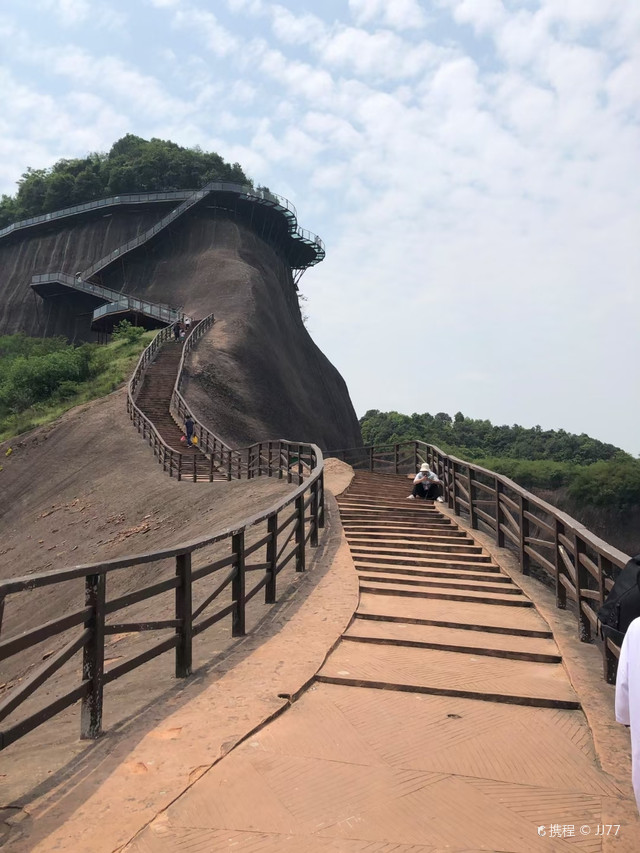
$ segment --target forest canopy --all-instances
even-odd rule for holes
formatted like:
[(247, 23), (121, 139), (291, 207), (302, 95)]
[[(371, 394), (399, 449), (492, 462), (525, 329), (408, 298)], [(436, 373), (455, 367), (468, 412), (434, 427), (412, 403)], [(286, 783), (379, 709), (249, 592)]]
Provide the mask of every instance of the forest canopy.
[(490, 421), (467, 418), (460, 411), (453, 417), (443, 412), (406, 415), (393, 411), (368, 410), (360, 420), (364, 445), (392, 444), (420, 440), (436, 446), (444, 452), (507, 476), (525, 488), (550, 489), (566, 488), (568, 496), (580, 506), (614, 506), (620, 509), (640, 505), (640, 461), (613, 445), (599, 441), (585, 434), (576, 435), (562, 430), (544, 430), (539, 426), (528, 428), (517, 425), (494, 426)]
[(0, 228), (15, 222), (74, 205), (115, 195), (140, 192), (158, 192), (200, 188), (210, 181), (221, 180), (240, 183), (251, 183), (238, 163), (228, 164), (216, 153), (202, 151), (199, 147), (185, 148), (172, 142), (154, 138), (146, 140), (132, 134), (128, 134), (113, 144), (108, 153), (92, 153), (83, 158), (58, 160), (52, 167), (44, 169), (28, 168), (18, 182), (18, 189), (15, 196), (3, 195), (0, 201)]

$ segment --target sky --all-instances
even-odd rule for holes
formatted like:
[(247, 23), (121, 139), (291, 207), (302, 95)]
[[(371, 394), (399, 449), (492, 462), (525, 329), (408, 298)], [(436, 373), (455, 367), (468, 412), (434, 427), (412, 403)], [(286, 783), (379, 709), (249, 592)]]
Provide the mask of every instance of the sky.
[(301, 279), (312, 337), (345, 378), (358, 416), (367, 410), (463, 413), (470, 417), (588, 434), (640, 455), (640, 3), (627, 0), (196, 0), (0, 0), (0, 193), (14, 194), (22, 172), (95, 151), (106, 151), (126, 132), (214, 151), (296, 205), (300, 224), (323, 237), (327, 259)]

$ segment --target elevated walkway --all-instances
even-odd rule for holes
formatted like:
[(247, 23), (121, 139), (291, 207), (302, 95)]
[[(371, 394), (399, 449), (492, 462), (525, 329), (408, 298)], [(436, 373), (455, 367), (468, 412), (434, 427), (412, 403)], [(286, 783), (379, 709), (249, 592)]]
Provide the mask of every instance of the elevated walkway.
[(33, 276), (30, 287), (45, 300), (75, 293), (80, 293), (94, 300), (100, 306), (93, 311), (91, 328), (96, 331), (112, 332), (114, 325), (124, 319), (148, 329), (153, 329), (175, 323), (182, 315), (178, 309), (129, 296), (91, 281), (81, 276), (72, 276), (59, 272), (55, 272)]
[(166, 204), (171, 200), (180, 202), (150, 228), (113, 250), (74, 276), (59, 271), (32, 276), (31, 287), (42, 299), (52, 299), (80, 293), (95, 300), (99, 307), (93, 312), (91, 328), (95, 331), (110, 332), (118, 321), (127, 319), (146, 328), (155, 328), (175, 322), (181, 315), (179, 309), (143, 300), (103, 286), (100, 281), (101, 275), (125, 256), (151, 241), (190, 210), (206, 200), (209, 206), (246, 219), (264, 237), (277, 242), (295, 273), (296, 282), (304, 270), (321, 262), (325, 256), (325, 248), (321, 238), (298, 226), (296, 208), (286, 199), (267, 190), (226, 182), (211, 182), (203, 188), (185, 193), (154, 193), (100, 200), (16, 223), (0, 231), (0, 239), (18, 234), (23, 230), (49, 226), (54, 221), (76, 216), (118, 204)]
[[(575, 849), (591, 853), (636, 851), (640, 827), (630, 786), (627, 731), (612, 724), (611, 688), (598, 678), (584, 692), (587, 648), (574, 639), (567, 659), (535, 600), (484, 546), (439, 505), (406, 501), (406, 479), (395, 476), (358, 473), (338, 503), (352, 559), (348, 568), (339, 549), (323, 584), (266, 643), (146, 736), (86, 805), (102, 820), (125, 803), (141, 808), (140, 816), (127, 807), (127, 831), (114, 827), (111, 841), (94, 838), (81, 812), (33, 850), (81, 837), (98, 852), (116, 849), (131, 853), (310, 851), (314, 853), (424, 853), (486, 851), (506, 853), (562, 853)], [(329, 654), (309, 681), (307, 649), (317, 644), (320, 635)], [(348, 625), (340, 629), (336, 608), (345, 599), (354, 613)], [(329, 622), (341, 633), (337, 644), (319, 627)], [(290, 666), (299, 657), (305, 665), (292, 677)], [(348, 571), (358, 589), (353, 596), (344, 576)]]

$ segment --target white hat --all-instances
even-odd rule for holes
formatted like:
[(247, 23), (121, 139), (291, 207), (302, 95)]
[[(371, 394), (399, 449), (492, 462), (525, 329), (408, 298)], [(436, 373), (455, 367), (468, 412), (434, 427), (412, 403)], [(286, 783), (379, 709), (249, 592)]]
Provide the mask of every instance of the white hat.
[(430, 467), (429, 466), (426, 462), (421, 464), (420, 471), (422, 472), (426, 472), (430, 471)]

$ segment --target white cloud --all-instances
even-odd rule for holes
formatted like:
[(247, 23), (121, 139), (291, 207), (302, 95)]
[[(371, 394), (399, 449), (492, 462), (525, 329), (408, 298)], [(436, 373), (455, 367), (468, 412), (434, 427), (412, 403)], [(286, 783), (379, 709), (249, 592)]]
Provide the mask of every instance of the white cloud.
[(423, 27), (427, 21), (426, 14), (417, 0), (349, 0), (349, 7), (357, 23), (364, 24), (379, 22), (399, 30), (417, 29)]
[(335, 67), (346, 67), (357, 76), (397, 79), (412, 77), (418, 74), (427, 67), (433, 66), (445, 52), (428, 41), (423, 41), (416, 45), (408, 43), (395, 33), (388, 30), (378, 30), (374, 34), (359, 28), (347, 27), (338, 29), (321, 44), (317, 46), (317, 52), (322, 62)]
[(187, 28), (198, 33), (208, 48), (218, 57), (225, 58), (237, 51), (239, 47), (239, 40), (227, 29), (219, 23), (215, 15), (210, 12), (193, 7), (187, 6), (176, 11), (173, 21), (175, 28)]
[(51, 10), (64, 27), (77, 29), (84, 24), (106, 30), (117, 30), (123, 28), (127, 20), (127, 16), (122, 12), (103, 0), (97, 6), (89, 0), (36, 0), (37, 6), (46, 12)]
[(505, 20), (506, 14), (502, 0), (450, 0), (449, 4), (452, 8), (455, 20), (459, 23), (470, 24), (479, 32), (483, 32), (493, 29)]
[(40, 0), (40, 3), (43, 8), (53, 10), (65, 26), (70, 26), (79, 24), (85, 21), (90, 17), (91, 11), (89, 0)]
[(254, 16), (260, 16), (265, 12), (266, 4), (261, 0), (226, 0), (227, 5), (232, 12), (237, 13), (247, 13)]
[[(107, 148), (123, 132), (160, 136), (218, 152), (296, 203), (302, 224), (327, 240), (328, 258), (305, 277), (318, 342), (345, 375), (357, 408), (456, 410), (501, 422), (525, 422), (587, 431), (638, 451), (635, 404), (626, 425), (608, 415), (640, 382), (640, 342), (637, 336), (640, 190), (634, 178), (640, 166), (640, 5), (626, 0), (485, 0), (441, 0), (431, 3), (353, 0), (334, 16), (321, 4), (305, 4), (309, 14), (288, 1), (230, 0), (215, 6), (200, 0), (152, 0), (143, 19), (132, 16), (131, 43), (153, 27), (154, 49), (138, 54), (118, 52), (118, 45), (82, 39), (92, 25), (88, 20), (66, 29), (54, 14), (49, 45), (38, 42), (15, 10), (0, 23), (5, 68), (0, 75), (0, 179), (6, 192), (27, 165), (48, 165), (58, 158)], [(411, 331), (422, 318), (444, 332), (427, 383), (423, 342)]]
[(273, 32), (280, 41), (289, 44), (298, 44), (311, 43), (323, 37), (327, 29), (323, 21), (315, 15), (308, 13), (301, 15), (296, 15), (283, 6), (277, 4), (270, 7), (270, 12), (272, 16), (272, 24)]

